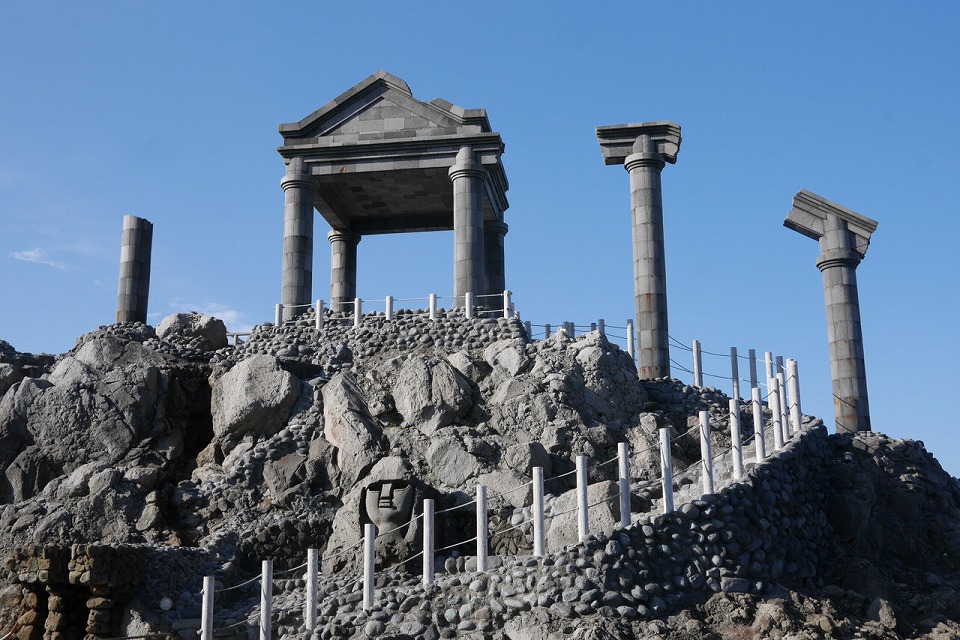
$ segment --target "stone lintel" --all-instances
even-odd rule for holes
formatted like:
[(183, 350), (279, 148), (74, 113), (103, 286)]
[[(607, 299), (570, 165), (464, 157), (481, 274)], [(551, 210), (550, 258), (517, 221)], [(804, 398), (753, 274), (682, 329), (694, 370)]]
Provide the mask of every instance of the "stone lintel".
[(678, 124), (668, 121), (637, 123), (596, 127), (596, 130), (605, 164), (610, 165), (624, 163), (626, 157), (634, 153), (633, 148), (637, 138), (643, 135), (649, 136), (666, 162), (675, 163), (681, 142), (681, 129)]
[(800, 190), (793, 199), (793, 206), (783, 223), (785, 227), (818, 241), (826, 234), (826, 222), (829, 217), (835, 217), (846, 222), (848, 230), (854, 234), (856, 241), (856, 250), (862, 258), (866, 253), (872, 233), (877, 229), (878, 222), (812, 193), (806, 190)]

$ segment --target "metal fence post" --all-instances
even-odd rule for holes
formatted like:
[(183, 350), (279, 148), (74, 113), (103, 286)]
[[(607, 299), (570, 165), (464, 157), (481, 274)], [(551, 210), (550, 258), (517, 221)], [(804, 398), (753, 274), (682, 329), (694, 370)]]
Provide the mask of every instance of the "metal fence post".
[(620, 507), (620, 521), (621, 527), (628, 527), (631, 522), (630, 470), (629, 467), (629, 444), (621, 441), (618, 445), (619, 473)]
[(429, 319), (435, 321), (437, 318), (437, 295), (434, 293), (429, 293)]
[(323, 329), (324, 325), (324, 313), (325, 303), (321, 298), (316, 301), (315, 311), (316, 309), (315, 327), (318, 331)]
[(739, 402), (740, 398), (740, 387), (738, 353), (736, 347), (731, 347), (730, 350), (731, 365), (732, 387), (733, 398)]
[(371, 523), (366, 523), (364, 527), (363, 562), (363, 609), (368, 610), (372, 609), (374, 605), (374, 597), (375, 543), (377, 532), (377, 526)]
[(393, 296), (385, 296), (385, 314), (386, 320), (390, 321), (394, 320), (394, 300)]
[(487, 572), (488, 564), (488, 529), (487, 506), (487, 487), (479, 483), (477, 487), (477, 568), (478, 572)]
[(201, 640), (213, 640), (213, 627), (215, 579), (211, 576), (205, 576), (203, 579), (202, 602), (201, 625)]
[(714, 490), (712, 447), (710, 435), (710, 415), (708, 411), (699, 411), (699, 419), (701, 450), (701, 462), (702, 486), (704, 494), (712, 494)]
[(579, 541), (583, 542), (589, 534), (589, 525), (587, 475), (587, 460), (586, 456), (578, 455), (576, 458), (576, 468), (578, 519), (578, 531)]
[(283, 322), (283, 305), (284, 304), (280, 303), (275, 306), (275, 326), (278, 327), (282, 326)]
[(702, 361), (701, 346), (698, 340), (693, 340), (692, 345), (693, 369), (693, 384), (697, 387), (703, 387)]
[(758, 387), (751, 388), (752, 402), (751, 406), (752, 410), (756, 454), (756, 464), (760, 463), (766, 458), (765, 441), (765, 433), (762, 408), (761, 395)]
[(354, 301), (354, 327), (359, 326), (362, 316), (362, 302), (361, 298), (357, 297)]
[(316, 628), (317, 608), (318, 568), (318, 549), (309, 548), (307, 555), (306, 592), (305, 613), (304, 617), (306, 629), (311, 632)]
[(671, 439), (670, 427), (662, 427), (659, 429), (660, 441), (660, 455), (662, 479), (661, 478), (663, 498), (663, 513), (671, 513), (674, 509), (673, 481)]
[(544, 496), (544, 476), (542, 467), (533, 467), (533, 519), (534, 543), (533, 554), (541, 557), (545, 555), (545, 533)]
[(433, 586), (434, 580), (435, 548), (435, 510), (434, 499), (427, 499), (423, 500), (423, 518), (424, 522), (423, 543), (423, 575), (422, 582), (425, 587)]
[(273, 561), (268, 559), (262, 561), (261, 592), (260, 638), (260, 640), (271, 640), (272, 595), (273, 587)]
[(733, 476), (736, 481), (743, 477), (743, 459), (740, 417), (739, 402), (733, 398), (729, 400), (732, 452)]
[(796, 360), (790, 359), (787, 362), (789, 391), (791, 403), (790, 408), (790, 416), (794, 431), (798, 432), (802, 430), (802, 418), (798, 371), (798, 364)]

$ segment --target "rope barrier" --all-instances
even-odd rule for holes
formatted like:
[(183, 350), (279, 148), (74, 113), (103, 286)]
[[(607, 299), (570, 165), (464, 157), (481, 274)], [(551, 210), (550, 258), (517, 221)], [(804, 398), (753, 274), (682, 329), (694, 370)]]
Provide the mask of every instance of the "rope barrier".
[(476, 499), (472, 500), (472, 501), (465, 503), (446, 509), (438, 511), (435, 511), (435, 515), (439, 515), (445, 513), (451, 512), (455, 510), (463, 508), (476, 503)]
[(410, 521), (409, 521), (394, 528), (390, 530), (378, 533), (377, 538), (400, 530), (408, 526), (413, 523), (417, 520), (423, 517), (422, 513), (412, 518)]
[(324, 558), (325, 561), (329, 561), (337, 558), (346, 554), (360, 545), (365, 541), (361, 539), (335, 554)]
[(261, 579), (262, 575), (257, 575), (250, 579), (230, 587), (223, 588), (214, 592), (221, 593), (237, 589), (252, 583)]
[(468, 544), (477, 540), (477, 536), (473, 536), (475, 537), (469, 539), (454, 543), (450, 545), (443, 547), (434, 549), (435, 553), (453, 548), (464, 544)]
[(533, 484), (533, 480), (522, 484), (512, 489), (499, 493), (495, 493), (489, 496), (488, 495), (488, 499), (501, 498), (521, 490), (522, 489)]
[(307, 566), (307, 562), (306, 562), (296, 567), (279, 572), (273, 574), (274, 578), (292, 573)]
[(492, 540), (495, 536), (504, 534), (519, 528), (533, 523), (534, 519), (532, 518), (522, 522), (507, 529), (497, 531), (490, 535), (490, 540)]
[(594, 468), (600, 468), (617, 461), (619, 460), (619, 455), (599, 464)]
[(544, 483), (550, 481), (559, 479), (576, 473), (576, 469), (548, 478), (544, 478)]

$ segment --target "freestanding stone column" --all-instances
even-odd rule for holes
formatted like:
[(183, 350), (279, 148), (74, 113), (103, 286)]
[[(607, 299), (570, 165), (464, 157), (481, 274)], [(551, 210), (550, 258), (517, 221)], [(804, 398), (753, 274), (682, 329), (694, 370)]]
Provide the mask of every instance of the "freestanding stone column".
[(486, 284), (484, 293), (488, 295), (498, 295), (502, 297), (487, 297), (482, 300), (484, 306), (493, 309), (503, 309), (502, 294), (506, 288), (505, 275), (505, 255), (504, 246), (505, 236), (508, 231), (508, 225), (498, 221), (484, 221), (484, 238), (483, 242), (485, 258), (485, 272)]
[(449, 169), (449, 176), (453, 184), (454, 258), (454, 286), (455, 304), (463, 305), (466, 292), (472, 292), (476, 295), (486, 289), (483, 210), (482, 202), (483, 194), (483, 184), (486, 172), (483, 166), (476, 161), (475, 155), (469, 146), (464, 146), (459, 150), (455, 164)]
[(126, 214), (123, 219), (119, 281), (116, 322), (147, 322), (147, 315), (152, 245), (152, 223), (145, 219)]
[(328, 237), (331, 247), (331, 311), (346, 311), (353, 308), (357, 292), (356, 284), (357, 268), (357, 246), (362, 238), (358, 232), (351, 230), (333, 230), (328, 233)]
[(284, 219), (284, 249), (282, 271), (282, 292), (281, 301), (284, 306), (283, 319), (285, 321), (306, 310), (305, 305), (311, 304), (312, 298), (313, 227), (314, 223), (314, 195), (317, 189), (317, 180), (306, 172), (301, 158), (293, 158), (288, 161), (286, 174), (281, 183), (285, 198)]
[(670, 376), (670, 367), (661, 181), (661, 171), (667, 162), (675, 163), (681, 140), (679, 126), (671, 122), (648, 123), (597, 127), (597, 133), (606, 165), (623, 163), (630, 176), (636, 317), (638, 338), (638, 371), (640, 378), (646, 379)]
[(792, 208), (784, 222), (784, 226), (819, 241), (821, 251), (816, 263), (822, 273), (824, 290), (835, 412), (838, 432), (871, 431), (856, 272), (857, 267), (865, 255), (872, 234), (877, 228), (877, 222), (802, 189), (794, 198)]

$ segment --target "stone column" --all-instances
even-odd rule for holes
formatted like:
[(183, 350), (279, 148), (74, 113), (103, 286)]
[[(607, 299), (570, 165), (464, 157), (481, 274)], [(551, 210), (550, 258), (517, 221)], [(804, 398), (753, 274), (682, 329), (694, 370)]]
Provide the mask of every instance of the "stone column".
[(646, 379), (670, 376), (670, 367), (661, 181), (661, 171), (667, 162), (675, 163), (680, 141), (680, 126), (667, 122), (599, 127), (597, 131), (606, 164), (623, 163), (630, 176), (635, 295), (635, 306), (638, 340), (638, 371), (640, 378)]
[(301, 158), (293, 158), (288, 161), (286, 174), (281, 183), (285, 198), (284, 217), (284, 248), (282, 270), (282, 292), (281, 301), (284, 306), (283, 318), (284, 322), (307, 309), (296, 305), (311, 305), (312, 299), (313, 227), (314, 223), (314, 197), (317, 187), (317, 180), (306, 172)]
[(502, 294), (506, 288), (505, 275), (504, 240), (508, 230), (508, 225), (498, 221), (484, 221), (484, 237), (483, 241), (485, 260), (485, 294), (500, 294), (499, 297), (488, 297), (483, 299), (483, 305), (490, 309), (503, 309)]
[(328, 233), (328, 237), (331, 247), (331, 310), (335, 312), (348, 311), (352, 309), (356, 297), (357, 255), (357, 247), (362, 237), (358, 232), (351, 230), (333, 230)]
[(468, 291), (477, 295), (486, 289), (483, 210), (483, 187), (486, 171), (482, 165), (476, 162), (475, 155), (470, 147), (464, 146), (458, 153), (455, 164), (449, 169), (449, 176), (453, 184), (454, 258), (454, 292), (456, 305), (464, 305), (464, 296)]
[(116, 322), (147, 322), (147, 314), (152, 244), (152, 223), (145, 219), (126, 214), (123, 220), (118, 298)]
[(822, 273), (823, 281), (837, 432), (871, 431), (856, 271), (857, 267), (865, 255), (872, 234), (877, 226), (877, 222), (806, 191), (801, 191), (794, 197), (793, 206), (784, 222), (785, 226), (818, 241), (821, 250), (816, 263)]

